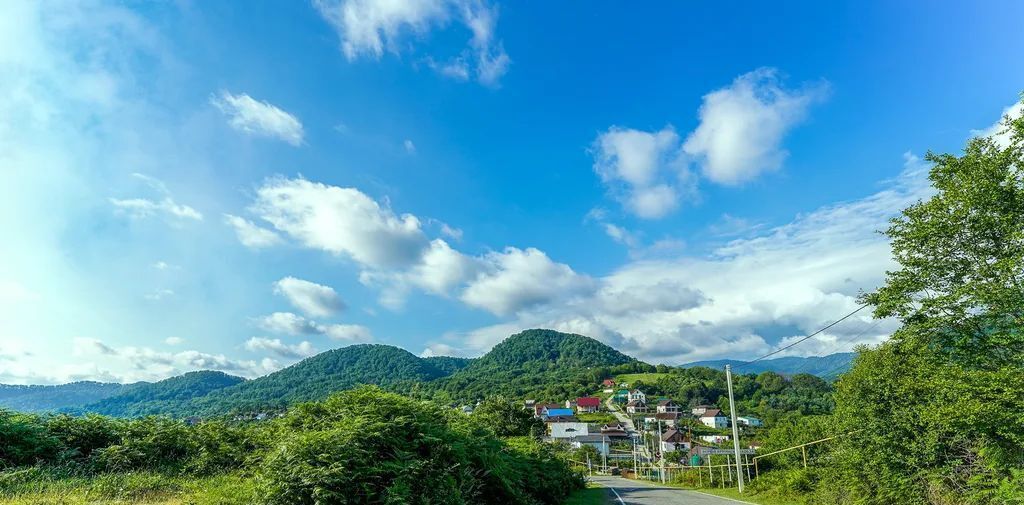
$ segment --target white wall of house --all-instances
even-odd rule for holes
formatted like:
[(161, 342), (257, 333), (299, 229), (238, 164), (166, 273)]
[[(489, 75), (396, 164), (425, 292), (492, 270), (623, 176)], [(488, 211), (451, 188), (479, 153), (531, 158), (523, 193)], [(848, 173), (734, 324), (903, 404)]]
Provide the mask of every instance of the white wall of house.
[(570, 438), (583, 435), (588, 435), (588, 424), (581, 422), (562, 422), (558, 423), (549, 423), (551, 434), (549, 435), (553, 438)]
[(709, 427), (716, 428), (724, 428), (728, 427), (728, 418), (721, 416), (716, 417), (701, 417), (700, 420), (703, 424)]

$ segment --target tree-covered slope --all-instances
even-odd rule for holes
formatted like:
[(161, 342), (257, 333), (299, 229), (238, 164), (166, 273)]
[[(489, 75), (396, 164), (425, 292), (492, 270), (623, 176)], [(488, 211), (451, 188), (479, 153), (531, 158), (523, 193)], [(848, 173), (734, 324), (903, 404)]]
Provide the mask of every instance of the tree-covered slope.
[(327, 397), (330, 393), (351, 388), (360, 384), (372, 384), (402, 390), (412, 383), (429, 381), (443, 376), (447, 373), (427, 360), (418, 357), (399, 347), (375, 344), (360, 344), (325, 352), (306, 359), (296, 364), (260, 378), (220, 390), (182, 405), (170, 413), (180, 415), (197, 414), (216, 414), (238, 411), (250, 412), (254, 410), (282, 408), (294, 402), (316, 400)]
[(700, 361), (684, 364), (679, 367), (683, 368), (704, 367), (719, 369), (723, 369), (727, 363), (735, 367), (743, 365), (742, 373), (758, 373), (769, 371), (784, 375), (809, 374), (828, 379), (843, 373), (849, 369), (856, 354), (852, 353), (836, 353), (825, 356), (795, 357), (794, 356), (765, 360), (749, 364), (745, 361), (724, 359)]
[(52, 411), (83, 406), (117, 394), (132, 386), (118, 383), (106, 383), (90, 381), (81, 381), (58, 385), (10, 385), (0, 384), (0, 407), (26, 412), (37, 412)]
[(123, 392), (88, 405), (80, 410), (115, 416), (136, 416), (162, 413), (195, 398), (199, 398), (219, 389), (243, 383), (245, 379), (216, 371), (197, 371), (184, 374), (153, 383), (142, 383), (127, 387)]
[(633, 365), (648, 366), (594, 339), (585, 336), (541, 329), (531, 329), (509, 337), (486, 354), (450, 376), (437, 381), (436, 388), (439, 397), (456, 401), (470, 401), (497, 394), (519, 397), (529, 396), (539, 399), (562, 399), (591, 392), (594, 382), (618, 367), (618, 373), (629, 371)]

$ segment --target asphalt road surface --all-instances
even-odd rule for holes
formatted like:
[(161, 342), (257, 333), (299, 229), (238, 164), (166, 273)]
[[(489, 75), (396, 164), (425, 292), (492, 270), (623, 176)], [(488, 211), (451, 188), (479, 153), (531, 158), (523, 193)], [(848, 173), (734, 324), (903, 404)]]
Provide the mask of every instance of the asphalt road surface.
[(609, 489), (612, 499), (612, 503), (616, 505), (735, 505), (739, 503), (749, 503), (686, 490), (661, 486), (657, 484), (611, 476), (591, 476), (591, 480)]

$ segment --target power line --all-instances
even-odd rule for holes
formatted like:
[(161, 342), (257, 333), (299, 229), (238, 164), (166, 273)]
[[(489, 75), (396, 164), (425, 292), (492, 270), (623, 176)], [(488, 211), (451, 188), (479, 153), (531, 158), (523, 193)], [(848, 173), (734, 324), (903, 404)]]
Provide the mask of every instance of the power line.
[(749, 365), (779, 353), (795, 346), (823, 332), (847, 319), (867, 307), (870, 304), (864, 304), (841, 318), (836, 320), (824, 327), (798, 340), (769, 353), (759, 357), (751, 361), (741, 364), (735, 366), (734, 369), (738, 369)]

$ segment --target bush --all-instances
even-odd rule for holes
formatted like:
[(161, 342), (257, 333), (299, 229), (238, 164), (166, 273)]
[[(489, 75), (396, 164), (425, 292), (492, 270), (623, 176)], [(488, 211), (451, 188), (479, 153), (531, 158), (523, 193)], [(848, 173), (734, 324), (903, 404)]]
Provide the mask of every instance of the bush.
[(40, 418), (34, 415), (16, 413), (0, 409), (0, 468), (34, 464), (46, 461), (52, 461), (56, 456), (59, 450), (59, 441), (47, 431), (45, 426)]

